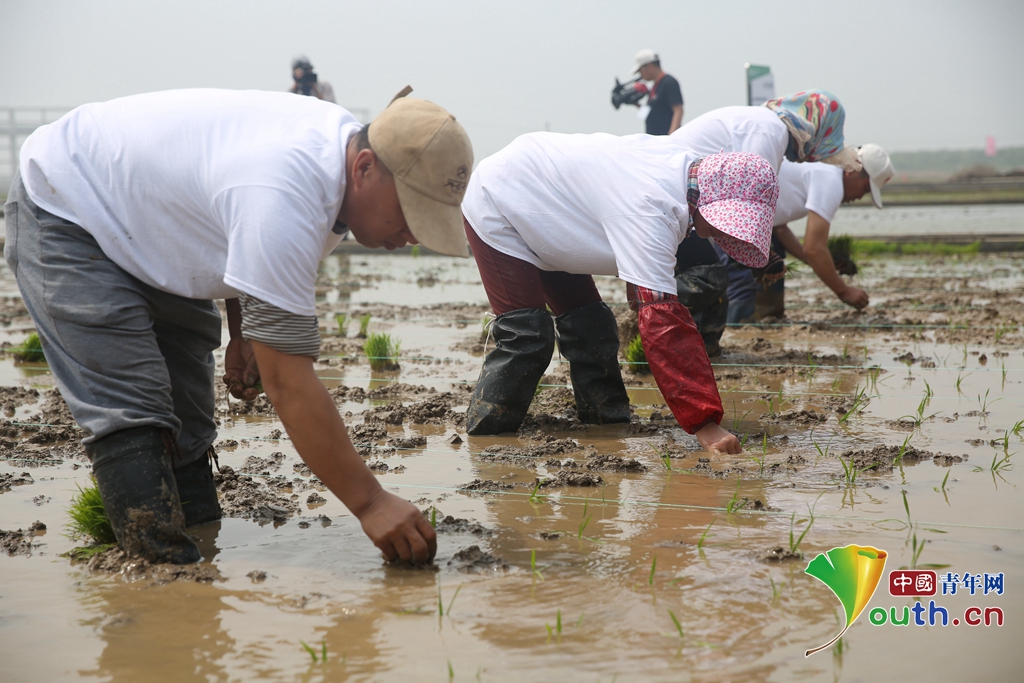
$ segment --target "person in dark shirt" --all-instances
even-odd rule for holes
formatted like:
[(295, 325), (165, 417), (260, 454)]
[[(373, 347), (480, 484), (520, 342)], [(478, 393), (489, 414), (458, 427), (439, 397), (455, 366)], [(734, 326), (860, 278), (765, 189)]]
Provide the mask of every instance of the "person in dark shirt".
[(647, 103), (650, 109), (646, 119), (646, 133), (652, 135), (669, 135), (681, 126), (683, 117), (683, 98), (679, 82), (661, 69), (659, 56), (652, 50), (646, 49), (641, 51), (635, 56), (636, 66), (634, 73), (638, 73), (644, 81), (653, 81)]

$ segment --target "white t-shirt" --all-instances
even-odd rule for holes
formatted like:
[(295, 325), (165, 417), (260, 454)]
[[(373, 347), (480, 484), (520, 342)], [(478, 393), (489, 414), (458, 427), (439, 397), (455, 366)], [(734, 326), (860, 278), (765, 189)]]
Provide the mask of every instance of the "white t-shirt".
[(774, 219), (774, 225), (782, 225), (805, 217), (809, 211), (813, 211), (830, 223), (844, 198), (843, 175), (843, 167), (819, 162), (809, 162), (795, 163), (784, 160), (779, 173), (780, 191)]
[(472, 175), (462, 206), (467, 221), (484, 242), (500, 252), (531, 263), (542, 270), (586, 274), (616, 275), (627, 282), (657, 291), (675, 294), (675, 253), (686, 232), (689, 220), (686, 198), (686, 179), (689, 166), (699, 157), (667, 136), (634, 135), (621, 137), (606, 134), (574, 135), (551, 133), (533, 133), (518, 137), (507, 147), (481, 162)]
[(315, 284), (319, 262), (344, 236), (333, 229), (345, 190), (345, 144), (362, 126), (349, 112), (332, 103), (286, 93), (192, 89), (143, 94), (80, 107), (54, 123), (41, 127), (28, 138), (21, 151), (20, 170), (29, 196), (41, 208), (82, 227), (92, 235), (109, 258), (133, 276), (158, 289), (189, 298), (233, 298), (241, 291), (297, 315), (315, 315)]
[(746, 152), (759, 155), (767, 159), (777, 173), (784, 158), (789, 141), (789, 131), (777, 114), (766, 107), (732, 106), (712, 110), (692, 120), (671, 134), (682, 146), (695, 152), (702, 157), (724, 152)]

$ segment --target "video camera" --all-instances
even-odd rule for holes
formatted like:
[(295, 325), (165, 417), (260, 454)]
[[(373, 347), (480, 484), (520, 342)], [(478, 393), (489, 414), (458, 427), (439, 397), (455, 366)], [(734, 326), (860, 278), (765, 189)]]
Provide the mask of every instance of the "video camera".
[(615, 79), (615, 86), (612, 90), (611, 100), (615, 109), (619, 109), (622, 104), (631, 105), (638, 104), (643, 98), (649, 94), (649, 90), (640, 77), (638, 77), (625, 83), (620, 83), (618, 79)]

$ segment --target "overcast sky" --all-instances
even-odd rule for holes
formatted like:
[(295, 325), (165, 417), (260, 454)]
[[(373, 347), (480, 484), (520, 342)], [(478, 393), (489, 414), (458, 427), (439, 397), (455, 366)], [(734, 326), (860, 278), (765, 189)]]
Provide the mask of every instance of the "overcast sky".
[(1024, 2), (912, 0), (767, 3), (759, 0), (710, 2), (594, 0), (588, 2), (386, 1), (283, 2), (223, 0), (125, 1), (0, 0), (4, 39), (0, 43), (0, 106), (69, 106), (154, 90), (194, 87), (284, 89), (290, 85), (290, 60), (307, 53), (322, 78), (332, 83), (340, 104), (377, 113), (406, 82), (421, 96), (447, 108), (468, 128), (478, 160), (496, 151), (521, 133), (546, 129), (562, 132), (643, 132), (634, 107), (614, 110), (608, 101), (614, 77), (629, 77), (635, 52), (649, 46), (660, 53), (663, 67), (679, 79), (685, 97), (685, 121), (716, 107), (745, 103), (744, 62), (768, 64), (775, 75), (777, 94), (818, 87), (833, 91), (847, 107), (847, 143), (875, 142), (895, 150), (982, 148), (986, 135), (994, 135), (1000, 146), (1024, 146)]

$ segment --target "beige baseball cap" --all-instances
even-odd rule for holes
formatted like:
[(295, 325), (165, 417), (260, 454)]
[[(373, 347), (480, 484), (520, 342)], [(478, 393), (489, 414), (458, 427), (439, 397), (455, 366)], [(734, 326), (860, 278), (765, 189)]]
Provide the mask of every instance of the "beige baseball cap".
[(883, 208), (881, 193), (881, 188), (896, 174), (888, 154), (883, 148), (876, 144), (869, 143), (862, 146), (857, 150), (857, 155), (864, 169), (869, 174), (871, 194), (873, 202), (878, 209)]
[(368, 137), (373, 150), (394, 177), (399, 201), (408, 227), (418, 242), (436, 253), (465, 257), (469, 255), (461, 208), (473, 164), (473, 154), (470, 140), (464, 129), (449, 112), (434, 103), (405, 96), (412, 90), (407, 86), (370, 125)]
[(660, 61), (658, 54), (653, 49), (642, 49), (635, 56), (635, 67), (632, 73), (637, 73), (643, 66), (656, 61)]

